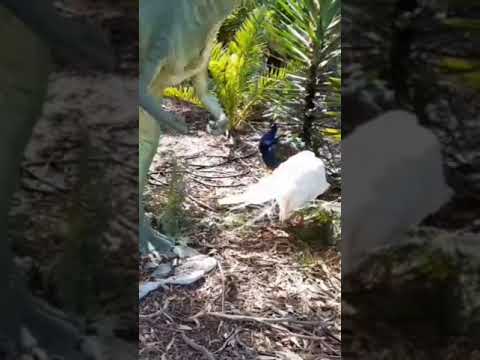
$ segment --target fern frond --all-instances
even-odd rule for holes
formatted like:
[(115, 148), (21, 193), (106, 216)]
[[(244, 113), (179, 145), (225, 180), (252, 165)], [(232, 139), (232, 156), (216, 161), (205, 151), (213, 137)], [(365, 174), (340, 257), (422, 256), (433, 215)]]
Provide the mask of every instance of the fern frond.
[(197, 96), (193, 87), (185, 86), (181, 86), (177, 87), (169, 87), (164, 90), (163, 96), (166, 98), (171, 98), (179, 101), (191, 103), (202, 108), (205, 108), (205, 106)]
[(259, 7), (240, 25), (231, 42), (226, 46), (218, 44), (214, 47), (209, 68), (216, 87), (218, 97), (231, 121), (230, 128), (236, 128), (257, 114), (264, 102), (270, 101), (282, 86), (278, 83), (289, 81), (285, 70), (268, 70), (266, 58), (267, 48), (266, 33), (264, 23), (271, 20), (271, 13), (264, 7)]
[[(213, 80), (214, 89), (221, 104), (230, 121), (229, 129), (235, 129), (264, 110), (267, 104), (273, 102), (282, 103), (291, 99), (293, 92), (293, 85), (287, 69), (268, 69), (266, 54), (268, 54), (267, 33), (265, 24), (272, 20), (273, 12), (265, 7), (259, 6), (248, 15), (244, 13), (237, 13), (224, 24), (224, 28), (233, 27), (237, 31), (228, 35), (230, 42), (225, 45), (219, 41), (213, 46), (209, 68), (210, 74)], [(164, 96), (192, 103), (199, 106), (205, 107), (196, 96), (192, 87), (177, 87), (165, 89)], [(238, 19), (242, 19), (241, 25)], [(252, 2), (249, 6), (253, 8)]]

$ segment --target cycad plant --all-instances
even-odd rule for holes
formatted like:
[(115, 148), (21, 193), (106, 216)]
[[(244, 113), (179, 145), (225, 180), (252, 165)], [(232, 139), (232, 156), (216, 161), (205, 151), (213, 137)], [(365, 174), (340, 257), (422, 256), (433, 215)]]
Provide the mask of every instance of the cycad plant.
[[(329, 89), (328, 93), (325, 97), (325, 103), (327, 110), (324, 114), (325, 115), (336, 120), (337, 124), (340, 124), (341, 120), (341, 77), (331, 77), (323, 84)], [(321, 131), (321, 135), (325, 136), (329, 136), (333, 138), (339, 143), (341, 139), (341, 130), (338, 126), (333, 128), (331, 127), (326, 128)]]
[(243, 0), (241, 4), (233, 13), (229, 15), (223, 23), (218, 33), (217, 40), (222, 43), (226, 44), (234, 38), (235, 34), (239, 29), (243, 23), (247, 19), (254, 9), (260, 5), (260, 1), (256, 0)]
[[(285, 69), (268, 69), (267, 64), (267, 44), (265, 30), (265, 23), (271, 21), (271, 13), (263, 7), (258, 7), (250, 14), (238, 29), (230, 42), (226, 45), (219, 42), (214, 46), (209, 67), (215, 91), (230, 121), (230, 129), (235, 129), (241, 126), (244, 122), (261, 113), (263, 105), (267, 103), (286, 87), (287, 81), (287, 73)], [(163, 95), (170, 97), (199, 104), (199, 100), (195, 97), (192, 89), (186, 86), (179, 88), (168, 88)]]
[(268, 6), (274, 13), (274, 21), (269, 22), (270, 47), (285, 61), (289, 62), (293, 81), (295, 81), (298, 93), (296, 111), (300, 105), (302, 109), (301, 114), (303, 125), (302, 137), (307, 147), (312, 147), (312, 130), (316, 117), (319, 101), (323, 102), (324, 108), (328, 103), (319, 91), (327, 84), (333, 85), (327, 88), (328, 92), (338, 93), (336, 86), (339, 81), (333, 82), (327, 80), (332, 77), (339, 77), (338, 65), (340, 61), (341, 51), (341, 30), (340, 26), (341, 0), (267, 0)]

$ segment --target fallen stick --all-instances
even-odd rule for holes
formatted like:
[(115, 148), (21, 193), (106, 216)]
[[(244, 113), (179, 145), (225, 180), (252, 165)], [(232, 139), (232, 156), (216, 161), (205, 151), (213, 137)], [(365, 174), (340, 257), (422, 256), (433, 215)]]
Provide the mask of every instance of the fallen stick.
[[(336, 336), (320, 321), (307, 321), (284, 317), (282, 318), (266, 318), (250, 316), (246, 315), (228, 314), (223, 313), (219, 312), (204, 312), (202, 311), (192, 317), (192, 318), (197, 318), (203, 316), (212, 316), (231, 320), (240, 321), (250, 321), (255, 322), (277, 328), (276, 324), (281, 323), (289, 323), (307, 325), (316, 326), (314, 325), (319, 325), (325, 333), (328, 336), (340, 343), (341, 343), (341, 339)], [(297, 334), (293, 333), (287, 329), (281, 329), (292, 335), (309, 339), (323, 341), (322, 337), (301, 334)]]
[(202, 353), (208, 360), (215, 360), (215, 358), (213, 354), (203, 346), (196, 343), (191, 339), (189, 338), (182, 332), (181, 335), (185, 343), (195, 350)]

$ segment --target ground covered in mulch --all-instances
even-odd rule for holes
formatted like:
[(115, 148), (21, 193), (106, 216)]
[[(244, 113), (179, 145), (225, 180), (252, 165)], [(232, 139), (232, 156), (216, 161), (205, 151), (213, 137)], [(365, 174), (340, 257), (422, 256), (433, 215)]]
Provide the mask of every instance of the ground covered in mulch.
[[(317, 248), (306, 245), (293, 236), (272, 217), (254, 224), (252, 220), (260, 214), (263, 209), (243, 209), (233, 210), (219, 207), (216, 199), (242, 189), (267, 174), (257, 149), (258, 139), (267, 124), (255, 125), (238, 136), (235, 142), (228, 141), (226, 137), (211, 136), (204, 131), (208, 116), (206, 112), (185, 104), (170, 103), (169, 108), (184, 117), (192, 133), (183, 136), (163, 135), (151, 172), (147, 210), (158, 216), (167, 203), (168, 183), (174, 157), (182, 175), (187, 192), (183, 208), (185, 216), (179, 239), (200, 252), (215, 257), (220, 265), (203, 280), (190, 287), (173, 287), (152, 293), (140, 305), (140, 359), (306, 359), (340, 359), (340, 305), (341, 291), (339, 254), (335, 248)], [(148, 278), (148, 270), (141, 269), (142, 279)]]
[[(166, 202), (172, 151), (185, 173), (187, 192), (180, 241), (217, 259), (220, 265), (203, 280), (190, 287), (175, 287), (152, 293), (140, 306), (139, 330), (137, 329), (138, 179), (138, 110), (137, 106), (138, 28), (136, 2), (121, 2), (76, 0), (61, 9), (70, 15), (96, 18), (108, 31), (120, 62), (113, 74), (87, 73), (65, 66), (58, 67), (51, 77), (49, 94), (42, 118), (38, 122), (23, 162), (21, 180), (9, 221), (19, 264), (28, 275), (33, 292), (61, 308), (54, 279), (55, 264), (64, 251), (65, 231), (68, 227), (70, 210), (75, 206), (79, 161), (85, 141), (83, 134), (87, 130), (93, 151), (88, 162), (100, 171), (116, 195), (110, 200), (114, 213), (101, 240), (109, 251), (103, 263), (103, 270), (122, 275), (119, 285), (97, 283), (104, 317), (115, 316), (115, 334), (120, 341), (112, 342), (108, 351), (111, 359), (136, 357), (136, 346), (125, 346), (140, 341), (139, 354), (141, 359), (283, 359), (340, 359), (340, 259), (336, 248), (316, 248), (301, 242), (273, 220), (264, 220), (257, 224), (249, 224), (261, 209), (234, 211), (217, 207), (216, 199), (255, 181), (267, 173), (257, 151), (258, 136), (267, 124), (250, 129), (241, 135), (234, 146), (224, 137), (213, 137), (204, 132), (208, 115), (203, 111), (184, 104), (171, 104), (171, 110), (183, 115), (189, 125), (190, 136), (167, 135), (162, 140), (151, 176), (149, 210), (158, 216)], [(118, 299), (132, 299), (132, 303), (118, 303)], [(338, 194), (329, 194), (329, 200), (338, 198)], [(125, 297), (125, 289), (133, 293)], [(142, 279), (149, 274), (141, 272)]]
[[(69, 16), (93, 19), (109, 34), (118, 62), (114, 72), (101, 73), (59, 62), (50, 77), (49, 90), (42, 116), (38, 121), (25, 154), (19, 186), (9, 218), (9, 231), (17, 256), (18, 264), (26, 274), (33, 293), (59, 308), (66, 310), (59, 293), (58, 280), (62, 275), (72, 278), (86, 271), (73, 263), (66, 273), (64, 266), (60, 272), (58, 265), (61, 261), (70, 235), (84, 231), (81, 241), (98, 241), (106, 251), (100, 271), (110, 276), (95, 278), (96, 305), (100, 306), (90, 320), (111, 326), (116, 336), (106, 349), (110, 359), (136, 357), (138, 336), (137, 317), (138, 245), (138, 106), (138, 21), (136, 2), (123, 2), (75, 0), (67, 3), (56, 2), (62, 12)], [(99, 178), (116, 195), (111, 197), (105, 192), (105, 199), (113, 211), (104, 229), (94, 229), (89, 222), (97, 209), (89, 209), (88, 200), (79, 195), (80, 165), (86, 146), (88, 146), (88, 166), (93, 172), (82, 182), (94, 184)], [(72, 221), (82, 224), (76, 230)]]

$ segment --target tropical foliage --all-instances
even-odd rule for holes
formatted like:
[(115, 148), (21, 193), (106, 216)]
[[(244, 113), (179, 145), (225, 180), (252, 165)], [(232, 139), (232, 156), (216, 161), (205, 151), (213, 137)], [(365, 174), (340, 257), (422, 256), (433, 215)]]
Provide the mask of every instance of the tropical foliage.
[[(214, 49), (209, 69), (213, 80), (213, 87), (231, 121), (230, 128), (238, 128), (247, 121), (263, 116), (276, 121), (288, 120), (291, 128), (296, 129), (305, 146), (315, 150), (319, 137), (328, 136), (340, 140), (341, 102), (341, 34), (340, 21), (341, 1), (334, 0), (248, 0), (224, 22), (218, 37), (218, 41)], [(190, 86), (166, 89), (165, 96), (191, 102), (202, 105)]]
[(308, 147), (312, 147), (312, 135), (315, 125), (319, 126), (333, 114), (335, 118), (340, 119), (340, 94), (339, 83), (340, 73), (341, 39), (340, 18), (341, 2), (337, 0), (269, 0), (268, 5), (275, 13), (275, 21), (270, 23), (269, 32), (271, 36), (271, 46), (275, 53), (279, 54), (282, 61), (290, 63), (291, 77), (298, 92), (296, 98), (295, 104), (286, 115), (290, 115), (294, 109), (298, 118), (302, 123), (302, 137)]
[[(242, 125), (246, 121), (261, 113), (262, 104), (277, 96), (288, 83), (285, 68), (267, 68), (267, 35), (263, 24), (271, 20), (271, 13), (262, 7), (253, 10), (241, 23), (236, 16), (242, 18), (246, 12), (239, 11), (229, 19), (225, 26), (233, 35), (226, 46), (221, 42), (217, 42), (212, 52), (209, 68), (213, 81), (213, 86), (221, 103), (230, 121), (230, 128), (235, 129)], [(167, 88), (164, 95), (200, 105), (200, 101), (195, 95), (192, 87), (182, 87), (178, 88)]]
[(217, 94), (225, 110), (231, 121), (231, 127), (236, 128), (259, 113), (262, 105), (266, 103), (272, 98), (280, 94), (287, 83), (287, 73), (284, 68), (268, 69), (266, 56), (267, 48), (265, 28), (262, 24), (271, 21), (270, 13), (263, 8), (258, 8), (243, 23), (237, 31), (232, 41), (225, 46), (219, 42), (213, 50), (210, 66), (210, 70), (215, 86)]

